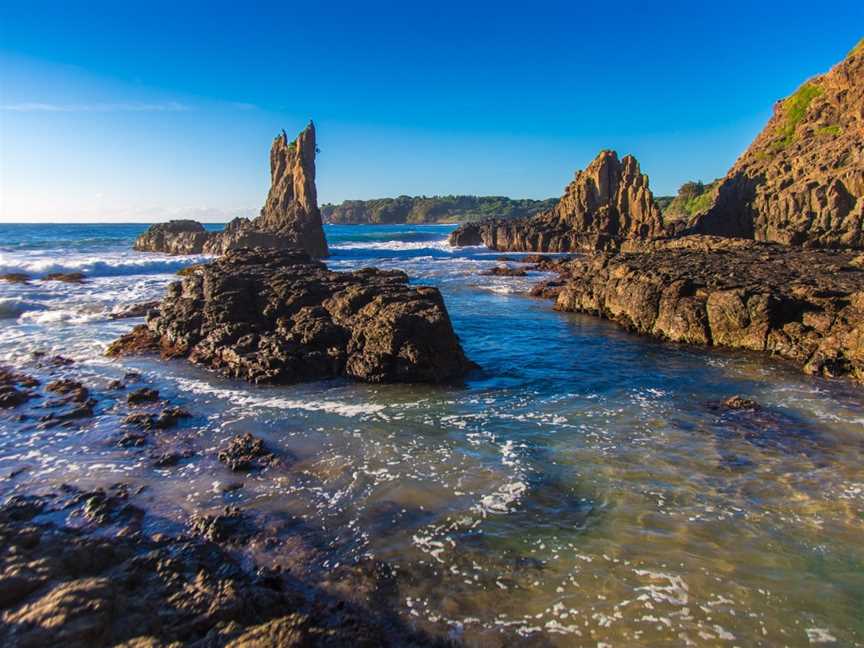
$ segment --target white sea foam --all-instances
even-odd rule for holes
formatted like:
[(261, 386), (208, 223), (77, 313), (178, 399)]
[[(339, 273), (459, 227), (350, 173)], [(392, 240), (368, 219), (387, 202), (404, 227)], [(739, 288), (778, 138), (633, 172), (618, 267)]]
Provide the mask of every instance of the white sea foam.
[(356, 417), (364, 415), (374, 415), (384, 410), (387, 406), (368, 403), (354, 404), (328, 400), (304, 400), (281, 397), (261, 397), (245, 391), (214, 387), (200, 381), (183, 378), (179, 378), (175, 380), (182, 390), (201, 395), (210, 395), (245, 408), (253, 407), (279, 409), (295, 409), (309, 411), (321, 411), (347, 417)]
[(393, 251), (414, 250), (433, 249), (451, 252), (457, 250), (449, 245), (446, 238), (427, 241), (400, 241), (396, 240), (384, 241), (362, 241), (346, 243), (342, 243), (330, 245), (330, 250), (388, 250)]
[(0, 254), (0, 274), (15, 273), (25, 273), (37, 279), (51, 273), (65, 273), (80, 272), (89, 277), (103, 277), (133, 275), (174, 273), (179, 270), (190, 265), (208, 260), (210, 257), (202, 255), (179, 257), (130, 253), (101, 256), (75, 256), (59, 259), (55, 256), (24, 256)]

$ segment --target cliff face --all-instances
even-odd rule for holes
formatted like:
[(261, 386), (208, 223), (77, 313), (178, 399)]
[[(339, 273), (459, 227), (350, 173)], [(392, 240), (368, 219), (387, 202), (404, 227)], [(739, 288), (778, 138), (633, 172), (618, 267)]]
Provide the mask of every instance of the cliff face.
[(293, 142), (289, 142), (284, 131), (275, 138), (270, 150), (271, 185), (266, 202), (259, 216), (251, 220), (239, 218), (232, 221), (221, 233), (207, 233), (202, 226), (194, 221), (180, 221), (182, 227), (176, 227), (174, 223), (155, 225), (137, 239), (134, 245), (135, 250), (185, 254), (201, 253), (220, 254), (235, 249), (255, 246), (279, 249), (301, 249), (313, 257), (324, 257), (329, 254), (318, 205), (315, 178), (316, 137), (314, 125), (311, 121)]
[(458, 228), (451, 236), (451, 245), (473, 245), (484, 244), (491, 249), (517, 251), (556, 252), (613, 248), (625, 239), (654, 237), (663, 235), (663, 218), (649, 188), (647, 176), (643, 175), (635, 158), (628, 155), (620, 160), (614, 151), (602, 151), (586, 169), (578, 172), (555, 207), (531, 218), (511, 221), (491, 220)]
[(827, 73), (806, 82), (792, 95), (776, 104), (773, 116), (748, 149), (738, 160), (716, 189), (710, 207), (694, 215), (687, 225), (689, 232), (749, 238), (810, 247), (845, 247), (864, 248), (864, 115), (864, 44), (863, 40), (846, 58)]

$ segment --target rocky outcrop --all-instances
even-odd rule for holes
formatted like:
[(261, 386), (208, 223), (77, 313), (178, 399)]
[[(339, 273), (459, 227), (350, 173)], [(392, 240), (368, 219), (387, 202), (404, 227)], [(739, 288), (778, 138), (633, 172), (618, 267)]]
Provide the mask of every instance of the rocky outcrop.
[(160, 252), (175, 255), (199, 254), (203, 252), (205, 243), (214, 235), (207, 231), (201, 223), (191, 220), (173, 220), (166, 223), (152, 225), (147, 231), (137, 237), (132, 248), (138, 251)]
[(298, 248), (316, 258), (327, 257), (328, 250), (317, 200), (315, 177), (316, 135), (314, 125), (311, 121), (293, 142), (289, 142), (284, 131), (274, 139), (270, 153), (271, 185), (266, 202), (259, 216), (251, 221), (236, 219), (222, 232), (205, 245), (205, 252), (219, 254), (235, 249), (260, 246), (281, 249)]
[(354, 272), (332, 272), (302, 252), (258, 249), (231, 251), (210, 264), (200, 266), (170, 286), (157, 314), (154, 310), (145, 327), (111, 345), (110, 353), (121, 356), (127, 343), (137, 349), (159, 347), (170, 357), (184, 357), (230, 376), (257, 382), (287, 383), (344, 376), (370, 382), (443, 382), (461, 377), (473, 366), (463, 353), (438, 289), (430, 287), (409, 287), (404, 272), (365, 269)]
[(752, 241), (696, 236), (663, 243), (656, 241), (639, 253), (604, 254), (569, 262), (563, 272), (566, 284), (557, 294), (556, 309), (590, 313), (613, 320), (632, 331), (678, 342), (728, 347), (768, 352), (792, 361), (809, 374), (828, 376), (848, 376), (864, 382), (864, 258), (850, 251), (799, 249)]
[(687, 226), (689, 232), (748, 238), (809, 247), (843, 247), (864, 248), (864, 44), (863, 40), (844, 60), (827, 73), (807, 81), (791, 96), (775, 105), (774, 114), (764, 129), (714, 190), (709, 206), (693, 216)]
[(201, 224), (194, 221), (172, 221), (167, 224), (154, 225), (135, 240), (135, 250), (179, 254), (205, 253), (218, 255), (234, 249), (257, 247), (281, 249), (299, 249), (316, 258), (327, 257), (328, 250), (317, 200), (315, 181), (316, 136), (314, 125), (311, 121), (293, 142), (289, 142), (284, 131), (274, 139), (270, 153), (271, 185), (266, 202), (257, 218), (250, 220), (242, 218), (233, 219), (222, 232), (207, 232)]
[(627, 239), (642, 239), (664, 235), (662, 216), (649, 188), (647, 176), (642, 174), (638, 163), (633, 156), (626, 156), (620, 160), (614, 151), (602, 151), (586, 169), (578, 172), (555, 207), (531, 218), (508, 221), (494, 219), (462, 226), (451, 234), (450, 243), (455, 246), (484, 244), (491, 249), (514, 251), (563, 252), (610, 249)]

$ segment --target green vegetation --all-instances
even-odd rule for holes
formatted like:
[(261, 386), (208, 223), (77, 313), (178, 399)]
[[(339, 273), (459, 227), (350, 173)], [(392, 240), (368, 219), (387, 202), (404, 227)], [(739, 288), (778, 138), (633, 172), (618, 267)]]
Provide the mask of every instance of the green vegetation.
[(839, 136), (842, 132), (842, 127), (836, 124), (819, 128), (817, 131), (817, 135), (824, 136)]
[(683, 184), (680, 188), (677, 196), (665, 205), (660, 205), (666, 220), (671, 221), (684, 219), (709, 208), (713, 201), (716, 187), (719, 183), (719, 179), (707, 185), (700, 181), (690, 181)]
[(822, 87), (809, 82), (804, 84), (792, 95), (783, 102), (784, 119), (777, 132), (779, 140), (772, 145), (774, 149), (783, 149), (794, 141), (796, 128), (803, 119), (812, 101), (823, 93)]
[(557, 199), (536, 200), (528, 199), (512, 199), (500, 196), (486, 196), (482, 197), (461, 195), (433, 196), (403, 196), (368, 200), (348, 200), (338, 205), (325, 204), (320, 208), (325, 222), (340, 224), (448, 223), (477, 221), (489, 218), (511, 219), (533, 215), (551, 208), (557, 203)]

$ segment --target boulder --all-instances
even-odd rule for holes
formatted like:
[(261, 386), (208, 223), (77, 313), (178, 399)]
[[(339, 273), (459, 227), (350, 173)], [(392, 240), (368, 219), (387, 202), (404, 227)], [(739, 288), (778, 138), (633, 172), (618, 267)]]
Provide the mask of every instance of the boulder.
[(407, 285), (407, 277), (402, 271), (383, 271), (369, 268), (353, 272), (332, 272), (300, 250), (235, 249), (170, 285), (159, 309), (148, 317), (146, 331), (126, 336), (109, 348), (113, 355), (123, 355), (125, 340), (135, 348), (151, 348), (139, 342), (145, 337), (170, 357), (183, 357), (227, 375), (255, 382), (289, 383), (343, 376), (370, 382), (444, 382), (459, 378), (474, 366), (465, 356), (452, 327), (443, 299), (437, 288)]
[(201, 223), (191, 220), (173, 220), (166, 223), (152, 225), (147, 231), (137, 237), (132, 248), (137, 251), (158, 252), (177, 255), (199, 254), (203, 252), (205, 243), (212, 237), (212, 233), (207, 231)]

